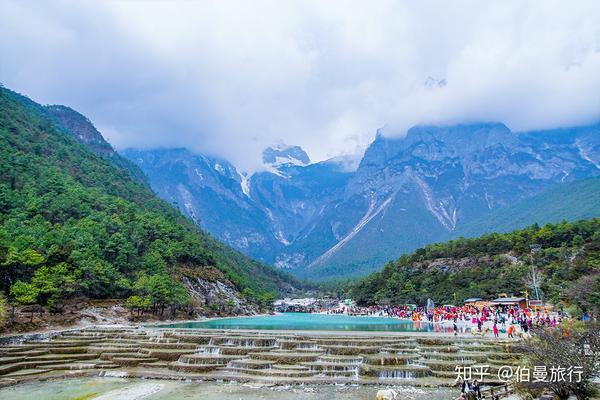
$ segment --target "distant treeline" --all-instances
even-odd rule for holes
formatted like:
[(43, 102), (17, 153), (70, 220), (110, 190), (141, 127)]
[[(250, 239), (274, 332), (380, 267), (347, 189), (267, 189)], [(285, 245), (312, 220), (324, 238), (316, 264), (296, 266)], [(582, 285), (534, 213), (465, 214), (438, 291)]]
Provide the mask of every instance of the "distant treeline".
[(537, 285), (539, 294), (547, 301), (557, 305), (566, 304), (574, 305), (579, 312), (592, 310), (600, 306), (600, 218), (571, 223), (565, 222), (541, 226), (533, 225), (524, 229), (502, 234), (494, 233), (471, 239), (459, 239), (427, 246), (387, 264), (382, 270), (347, 286), (346, 292), (362, 305), (415, 303), (424, 304), (429, 297), (437, 303), (459, 303), (470, 297), (493, 297), (503, 293), (522, 296), (527, 292), (530, 298), (535, 298), (535, 290)]

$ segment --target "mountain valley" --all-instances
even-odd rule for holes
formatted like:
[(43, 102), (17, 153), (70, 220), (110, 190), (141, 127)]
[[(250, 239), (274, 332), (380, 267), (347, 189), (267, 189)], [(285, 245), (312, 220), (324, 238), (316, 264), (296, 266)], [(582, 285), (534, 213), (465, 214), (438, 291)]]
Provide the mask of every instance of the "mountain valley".
[[(560, 194), (567, 195), (571, 192), (559, 188), (600, 175), (600, 125), (531, 132), (514, 132), (500, 122), (447, 126), (415, 126), (401, 138), (388, 137), (380, 130), (355, 170), (338, 159), (311, 163), (307, 154), (298, 146), (281, 146), (265, 149), (264, 156), (265, 169), (249, 176), (240, 172), (228, 161), (193, 153), (185, 149), (125, 150), (121, 153), (145, 173), (153, 190), (162, 198), (177, 206), (199, 225), (220, 239), (247, 254), (291, 272), (299, 277), (322, 280), (348, 278), (363, 275), (378, 268), (387, 261), (427, 244), (462, 236), (476, 236), (487, 232), (520, 228), (532, 223), (559, 222), (556, 218), (577, 219), (596, 216), (600, 197), (597, 185), (579, 184), (577, 205), (567, 213), (555, 211), (561, 205)], [(521, 206), (525, 210), (536, 209), (536, 218), (526, 218), (515, 209)], [(554, 190), (559, 195), (543, 196), (545, 192)], [(536, 204), (526, 203), (529, 198), (538, 199)], [(489, 216), (494, 223), (482, 223)]]

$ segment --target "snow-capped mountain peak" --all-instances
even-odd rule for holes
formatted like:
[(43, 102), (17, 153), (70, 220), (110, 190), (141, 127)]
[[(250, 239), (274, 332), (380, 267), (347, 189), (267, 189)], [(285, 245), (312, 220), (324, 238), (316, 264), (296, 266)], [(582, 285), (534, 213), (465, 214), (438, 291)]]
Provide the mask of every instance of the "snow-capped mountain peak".
[(310, 164), (310, 159), (306, 152), (299, 146), (276, 145), (269, 147), (263, 151), (263, 163), (275, 167), (283, 165), (291, 165), (304, 166)]

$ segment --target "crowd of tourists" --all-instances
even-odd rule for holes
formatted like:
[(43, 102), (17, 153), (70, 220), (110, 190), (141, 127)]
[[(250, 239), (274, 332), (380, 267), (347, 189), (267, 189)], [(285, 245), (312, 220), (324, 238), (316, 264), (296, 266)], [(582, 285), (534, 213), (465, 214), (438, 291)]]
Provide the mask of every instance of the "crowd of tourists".
[(380, 306), (360, 307), (341, 305), (340, 307), (326, 311), (331, 314), (342, 314), (389, 317), (418, 322), (432, 322), (445, 324), (453, 327), (454, 332), (458, 333), (460, 327), (470, 326), (471, 332), (484, 335), (489, 333), (498, 338), (501, 333), (509, 338), (518, 335), (529, 334), (533, 329), (541, 328), (554, 327), (562, 322), (565, 316), (562, 312), (551, 313), (544, 309), (538, 308), (521, 308), (517, 306), (508, 306), (504, 305), (476, 307), (472, 305), (452, 306), (419, 307), (410, 305), (400, 306)]

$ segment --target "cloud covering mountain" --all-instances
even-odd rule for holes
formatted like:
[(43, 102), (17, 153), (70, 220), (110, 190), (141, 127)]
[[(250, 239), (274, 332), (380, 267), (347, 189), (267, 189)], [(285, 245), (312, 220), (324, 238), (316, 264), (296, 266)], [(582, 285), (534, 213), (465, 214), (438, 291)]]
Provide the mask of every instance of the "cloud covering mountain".
[(163, 198), (178, 207), (198, 224), (221, 240), (252, 256), (311, 279), (351, 278), (377, 269), (386, 262), (426, 244), (464, 236), (519, 228), (532, 223), (556, 222), (598, 216), (600, 200), (600, 124), (563, 129), (515, 133), (501, 123), (412, 127), (404, 138), (389, 138), (379, 135), (369, 147), (356, 170), (350, 171), (336, 159), (307, 165), (299, 160), (307, 155), (297, 146), (284, 146), (264, 152), (270, 169), (250, 176), (241, 174), (229, 162), (193, 153), (185, 149), (128, 150), (122, 153), (144, 171), (152, 188)]
[(93, 120), (114, 145), (120, 148), (184, 147), (230, 160), (241, 170), (251, 171), (261, 166), (262, 150), (275, 142), (298, 143), (314, 161), (360, 152), (373, 140), (373, 132), (382, 125), (386, 136), (401, 136), (414, 124), (449, 124), (479, 121), (502, 121), (515, 131), (587, 124), (600, 118), (600, 3), (590, 0), (567, 4), (560, 1), (509, 1), (492, 3), (476, 1), (368, 2), (327, 1), (285, 2), (275, 1), (131, 2), (19, 1), (0, 0), (0, 82), (48, 103), (71, 104)]

